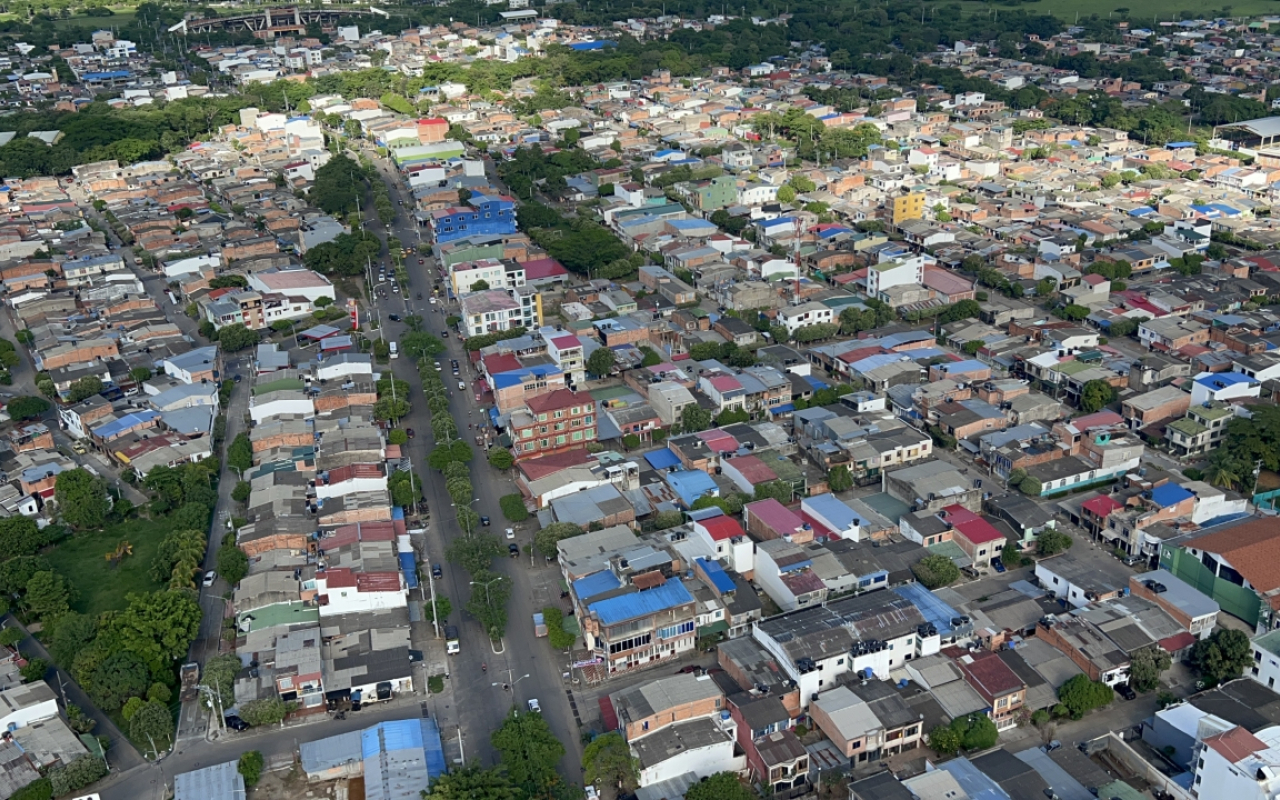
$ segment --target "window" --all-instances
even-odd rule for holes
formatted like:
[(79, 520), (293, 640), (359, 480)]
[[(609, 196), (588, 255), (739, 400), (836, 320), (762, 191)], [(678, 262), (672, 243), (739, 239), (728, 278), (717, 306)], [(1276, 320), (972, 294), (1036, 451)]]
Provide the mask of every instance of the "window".
[(646, 633), (642, 635), (610, 643), (609, 648), (610, 654), (614, 654), (646, 645), (651, 642), (651, 634)]
[(668, 639), (691, 633), (695, 630), (695, 624), (692, 620), (674, 625), (658, 629), (658, 637), (662, 639)]
[(573, 442), (578, 442), (582, 440), (582, 432), (578, 431), (574, 431), (571, 438)]

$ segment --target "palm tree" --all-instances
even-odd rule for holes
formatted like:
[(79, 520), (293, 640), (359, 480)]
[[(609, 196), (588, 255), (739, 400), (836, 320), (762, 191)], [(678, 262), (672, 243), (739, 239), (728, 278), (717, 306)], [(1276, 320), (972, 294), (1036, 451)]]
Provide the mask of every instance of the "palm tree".
[(1218, 462), (1211, 465), (1207, 477), (1211, 485), (1228, 490), (1233, 490), (1241, 481), (1239, 474), (1226, 464)]

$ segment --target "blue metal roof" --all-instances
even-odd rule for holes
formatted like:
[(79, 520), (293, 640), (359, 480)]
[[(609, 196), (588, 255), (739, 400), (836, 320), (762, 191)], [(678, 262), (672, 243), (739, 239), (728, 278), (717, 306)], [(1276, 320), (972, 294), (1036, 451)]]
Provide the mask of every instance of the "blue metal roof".
[(945, 634), (952, 629), (950, 620), (961, 615), (958, 612), (922, 585), (917, 583), (908, 583), (890, 589), (895, 593), (911, 602), (920, 612), (925, 619), (936, 627), (941, 634)]
[(781, 414), (792, 413), (796, 409), (793, 403), (789, 403), (769, 409), (770, 414), (776, 416)]
[(645, 460), (655, 469), (664, 469), (679, 466), (681, 462), (674, 452), (667, 448), (652, 451), (644, 455)]
[(580, 602), (585, 602), (592, 598), (616, 589), (621, 585), (616, 576), (608, 570), (604, 570), (573, 581), (573, 589)]
[(1168, 483), (1157, 487), (1151, 491), (1151, 501), (1161, 508), (1167, 508), (1194, 496), (1193, 492), (1176, 483)]
[(444, 754), (439, 728), (434, 719), (430, 718), (422, 718), (420, 722), (422, 744), (429, 778), (433, 779), (447, 772), (447, 766)]
[(1256, 381), (1241, 373), (1233, 372), (1221, 372), (1219, 373), (1212, 373), (1196, 378), (1196, 382), (1204, 386), (1216, 389), (1224, 389), (1230, 386), (1242, 383), (1251, 383)]
[(693, 602), (693, 597), (679, 580), (669, 579), (661, 586), (644, 591), (613, 597), (588, 606), (600, 619), (603, 625), (612, 625), (629, 619), (652, 615), (671, 608)]
[(100, 438), (106, 439), (120, 434), (137, 425), (150, 423), (160, 416), (159, 412), (152, 410), (141, 410), (129, 414), (117, 420), (111, 421), (91, 431)]
[(402, 572), (405, 578), (407, 588), (412, 589), (417, 588), (419, 584), (417, 575), (416, 560), (413, 552), (400, 552), (398, 556)]
[(721, 593), (731, 592), (736, 589), (735, 585), (718, 562), (700, 556), (696, 561), (717, 591)]
[(601, 50), (607, 47), (616, 47), (617, 43), (610, 40), (596, 40), (598, 41), (572, 43), (568, 46), (575, 51), (586, 51)]
[(384, 752), (414, 749), (421, 750), (423, 746), (422, 728), (417, 720), (392, 720), (380, 723), (363, 731), (361, 735), (362, 758), (366, 759), (373, 758)]
[(690, 505), (700, 497), (709, 493), (714, 496), (719, 489), (712, 478), (705, 472), (701, 470), (685, 470), (665, 475), (667, 482), (680, 497), (686, 506)]
[(563, 369), (553, 364), (539, 364), (493, 375), (493, 379), (497, 388), (507, 388), (524, 383), (526, 378), (530, 376), (545, 376), (561, 374)]

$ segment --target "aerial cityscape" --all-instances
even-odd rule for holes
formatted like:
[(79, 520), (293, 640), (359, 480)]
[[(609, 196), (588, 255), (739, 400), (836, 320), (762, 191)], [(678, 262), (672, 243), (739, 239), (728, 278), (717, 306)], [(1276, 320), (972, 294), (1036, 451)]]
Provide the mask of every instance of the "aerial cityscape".
[(1218, 8), (1055, 0), (778, 2), (448, 0), (380, 5), (19, 1), (0, 9), (0, 800), (1143, 800), (1280, 800), (1280, 214), (1280, 8), (1261, 0)]

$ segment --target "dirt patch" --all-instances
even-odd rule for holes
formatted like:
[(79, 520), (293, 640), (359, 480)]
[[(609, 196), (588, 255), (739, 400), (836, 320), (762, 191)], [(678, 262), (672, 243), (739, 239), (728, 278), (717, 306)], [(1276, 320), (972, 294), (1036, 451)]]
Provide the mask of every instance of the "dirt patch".
[(264, 773), (258, 785), (247, 791), (247, 800), (344, 800), (347, 796), (346, 792), (340, 790), (341, 781), (311, 784), (307, 781), (300, 768), (296, 765), (288, 770), (278, 770)]

